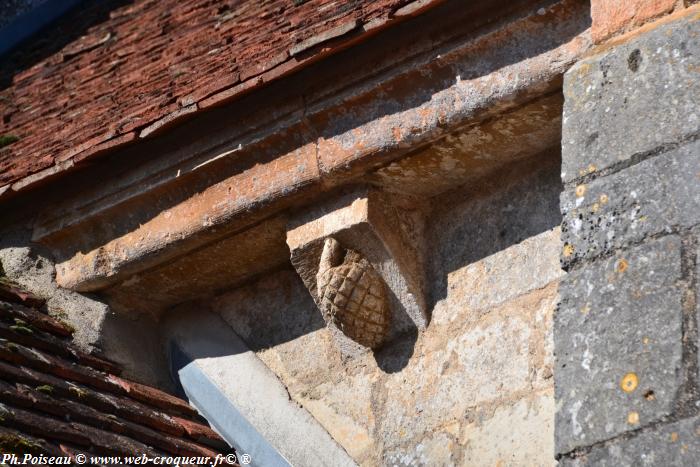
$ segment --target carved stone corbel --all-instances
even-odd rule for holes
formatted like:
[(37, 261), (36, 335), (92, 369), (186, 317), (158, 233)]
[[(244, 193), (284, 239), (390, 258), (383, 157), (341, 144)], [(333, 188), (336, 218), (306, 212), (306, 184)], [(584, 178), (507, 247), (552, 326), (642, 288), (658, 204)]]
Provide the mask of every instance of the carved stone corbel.
[(299, 214), (290, 221), (287, 233), (287, 242), (291, 252), (291, 261), (316, 303), (343, 353), (353, 355), (368, 349), (377, 349), (390, 340), (409, 331), (425, 329), (428, 321), (424, 288), (423, 233), (423, 217), (415, 199), (384, 193), (372, 188), (359, 188)]

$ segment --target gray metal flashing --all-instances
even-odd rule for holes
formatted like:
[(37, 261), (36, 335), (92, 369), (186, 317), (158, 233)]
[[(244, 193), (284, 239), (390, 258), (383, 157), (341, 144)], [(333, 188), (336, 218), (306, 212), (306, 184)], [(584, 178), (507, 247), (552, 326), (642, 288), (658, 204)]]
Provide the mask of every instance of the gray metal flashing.
[(236, 449), (238, 455), (246, 454), (250, 456), (250, 465), (255, 466), (287, 467), (291, 465), (284, 459), (246, 419), (226, 397), (214, 382), (198, 367), (196, 363), (192, 362), (178, 371), (179, 380), (190, 403), (205, 417), (212, 427), (216, 431), (232, 446)]
[(355, 462), (310, 413), (291, 399), (286, 388), (278, 378), (232, 329), (218, 315), (198, 309), (173, 311), (170, 317), (163, 322), (163, 329), (171, 350), (171, 358), (179, 358), (180, 362), (174, 362), (181, 385), (190, 401), (240, 454), (249, 454), (254, 465), (322, 467), (330, 465), (341, 467), (357, 466)]

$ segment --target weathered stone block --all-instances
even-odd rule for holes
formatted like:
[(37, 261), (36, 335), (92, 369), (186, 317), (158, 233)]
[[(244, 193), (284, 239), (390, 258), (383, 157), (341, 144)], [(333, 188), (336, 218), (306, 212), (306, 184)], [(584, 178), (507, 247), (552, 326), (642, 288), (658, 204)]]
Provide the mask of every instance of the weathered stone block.
[[(425, 298), (422, 217), (413, 199), (384, 194), (372, 189), (361, 188), (310, 210), (290, 221), (287, 237), (292, 263), (319, 307), (323, 311), (330, 329), (338, 339), (344, 353), (354, 354), (360, 351), (353, 343), (372, 347), (352, 333), (339, 315), (345, 311), (357, 326), (367, 326), (367, 323), (356, 323), (361, 310), (352, 311), (351, 306), (370, 306), (359, 298), (352, 302), (360, 284), (370, 274), (379, 280), (364, 285), (361, 289), (371, 295), (385, 298), (390, 311), (381, 315), (391, 323), (384, 341), (414, 329), (424, 329), (429, 321)], [(336, 288), (354, 284), (346, 293), (341, 293), (333, 300), (342, 299), (337, 308), (329, 312), (326, 308), (328, 296), (320, 296), (321, 289), (327, 285), (329, 268), (339, 269), (338, 261), (345, 255), (345, 261), (352, 256), (366, 266), (349, 270), (345, 273), (358, 272), (358, 277), (346, 277), (339, 273), (332, 276), (339, 281)], [(342, 336), (356, 337), (350, 342)], [(382, 293), (375, 291), (376, 287), (386, 291)], [(337, 247), (328, 249), (331, 243)]]
[(700, 140), (665, 154), (642, 162), (623, 171), (569, 189), (561, 195), (561, 207), (564, 217), (562, 228), (562, 238), (564, 245), (561, 262), (567, 267), (580, 259), (590, 259), (656, 234), (671, 231), (679, 227), (687, 228), (700, 223), (700, 185), (697, 175), (700, 171)]
[(555, 315), (554, 331), (555, 351), (555, 394), (558, 401), (556, 443), (557, 453), (566, 453), (576, 448), (611, 438), (624, 432), (637, 429), (670, 414), (681, 382), (682, 334), (682, 292), (678, 283), (681, 276), (681, 240), (676, 236), (668, 236), (636, 248), (620, 252), (614, 257), (591, 264), (566, 276), (560, 286), (561, 306)]
[(473, 423), (466, 426), (462, 433), (466, 446), (460, 465), (525, 466), (553, 466), (557, 464), (554, 458), (554, 399), (551, 391), (518, 401), (512, 405), (498, 408), (491, 417), (478, 423)]
[(664, 24), (611, 49), (580, 62), (565, 75), (564, 91), (565, 96), (562, 144), (563, 152), (562, 177), (566, 182), (630, 159), (636, 154), (653, 151), (661, 146), (674, 143), (698, 132), (700, 125), (700, 38), (697, 33), (698, 23), (698, 9), (691, 9), (688, 14), (675, 21)]
[(621, 440), (601, 447), (596, 447), (589, 453), (584, 456), (574, 459), (563, 458), (560, 462), (562, 467), (595, 465), (599, 467), (636, 466), (687, 466), (700, 465), (700, 417), (694, 417), (658, 427), (654, 429), (640, 434), (630, 439)]
[(493, 308), (518, 296), (543, 287), (566, 274), (560, 269), (557, 251), (560, 244), (560, 233), (557, 227), (526, 239), (521, 242), (447, 274), (446, 282), (449, 292), (445, 298), (438, 301), (433, 311), (432, 322), (444, 324), (460, 319), (476, 319)]
[(426, 225), (426, 240), (430, 248), (427, 258), (429, 266), (431, 296), (436, 304), (432, 314), (432, 320), (471, 318), (478, 316), (480, 312), (532, 290), (541, 288), (562, 275), (559, 261), (561, 216), (559, 210), (561, 188), (559, 158), (544, 154), (535, 160), (516, 165), (512, 170), (503, 171), (480, 183), (471, 192), (456, 191), (431, 199), (433, 210)]

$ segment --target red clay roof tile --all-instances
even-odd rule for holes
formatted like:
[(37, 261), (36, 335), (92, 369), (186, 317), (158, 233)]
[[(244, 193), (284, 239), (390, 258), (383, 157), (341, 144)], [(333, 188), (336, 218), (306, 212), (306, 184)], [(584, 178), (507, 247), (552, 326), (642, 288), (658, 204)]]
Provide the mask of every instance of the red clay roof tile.
[[(84, 35), (25, 69), (25, 63), (46, 52), (42, 47), (22, 49), (5, 61), (9, 70), (14, 70), (11, 85), (0, 90), (0, 135), (15, 135), (20, 139), (0, 150), (0, 189), (10, 183), (16, 192), (30, 184), (17, 182), (43, 170), (39, 179), (44, 180), (70, 167), (65, 161), (78, 161), (132, 141), (138, 133), (145, 137), (157, 122), (170, 123), (201, 108), (233, 98), (313, 61), (296, 57), (320, 56), (332, 50), (338, 39), (365, 34), (364, 26), (389, 23), (397, 11), (417, 11), (440, 0), (354, 0), (342, 2), (327, 0), (264, 0), (257, 2), (212, 2), (208, 0), (138, 0), (130, 4), (113, 9), (107, 19), (91, 26)], [(56, 37), (49, 31), (41, 38), (50, 45), (81, 27), (79, 22), (97, 15), (106, 7), (97, 3), (80, 11), (78, 17), (67, 17), (55, 27)]]
[(22, 305), (24, 292), (17, 287), (7, 286), (3, 297), (16, 303), (0, 301), (0, 449), (4, 452), (30, 453), (50, 455), (73, 455), (81, 453), (125, 455), (157, 455), (216, 456), (225, 445), (219, 435), (201, 422), (201, 417), (186, 402), (160, 390), (120, 378), (112, 374), (120, 370), (114, 363), (81, 351), (66, 338), (67, 326), (35, 309)]

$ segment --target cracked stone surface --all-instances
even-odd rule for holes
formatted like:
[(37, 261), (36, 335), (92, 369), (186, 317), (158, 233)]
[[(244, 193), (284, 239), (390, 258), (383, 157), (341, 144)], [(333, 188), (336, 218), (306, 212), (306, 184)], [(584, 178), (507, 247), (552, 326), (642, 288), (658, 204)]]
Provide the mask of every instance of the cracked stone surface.
[(609, 467), (626, 466), (630, 465), (647, 467), (658, 466), (691, 466), (700, 464), (700, 417), (693, 417), (646, 431), (633, 438), (617, 441), (607, 445), (594, 448), (590, 453), (575, 459), (562, 459), (559, 465), (565, 467), (577, 467), (588, 466)]
[(700, 184), (697, 177), (700, 172), (700, 140), (640, 163), (618, 173), (567, 189), (561, 196), (561, 208), (564, 215), (562, 230), (562, 240), (565, 244), (562, 257), (563, 266), (567, 267), (578, 261), (591, 259), (654, 235), (692, 226), (700, 222)]

